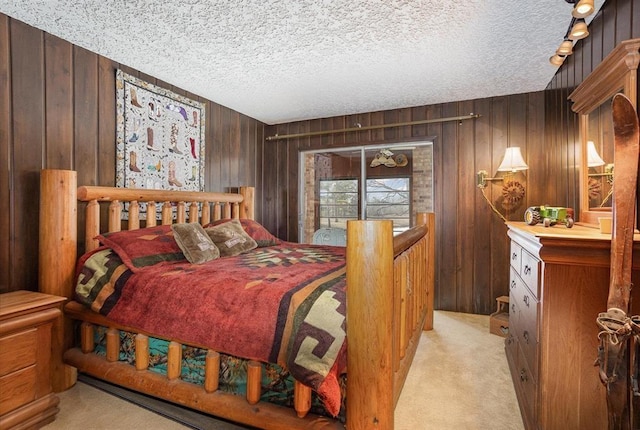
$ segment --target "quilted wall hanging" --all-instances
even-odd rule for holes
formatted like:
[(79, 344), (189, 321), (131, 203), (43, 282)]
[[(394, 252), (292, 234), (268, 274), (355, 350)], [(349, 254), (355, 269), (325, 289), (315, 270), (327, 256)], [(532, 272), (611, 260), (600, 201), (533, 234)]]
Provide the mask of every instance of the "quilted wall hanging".
[(205, 104), (164, 89), (118, 70), (116, 77), (117, 117), (116, 186), (131, 188), (158, 189), (190, 191), (204, 191), (205, 133)]

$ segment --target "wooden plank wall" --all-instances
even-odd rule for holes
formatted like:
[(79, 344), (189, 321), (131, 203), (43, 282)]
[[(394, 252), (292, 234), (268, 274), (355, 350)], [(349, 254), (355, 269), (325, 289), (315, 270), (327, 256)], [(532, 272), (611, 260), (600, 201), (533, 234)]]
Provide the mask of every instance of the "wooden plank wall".
[[(569, 206), (578, 208), (579, 198), (579, 185), (576, 166), (579, 162), (580, 147), (579, 118), (571, 109), (571, 103), (567, 101), (570, 94), (613, 49), (622, 41), (640, 37), (640, 3), (629, 0), (608, 0), (589, 26), (590, 36), (576, 43), (573, 54), (567, 58), (547, 87), (545, 104), (546, 110), (547, 157), (548, 169), (551, 173), (550, 180), (545, 182), (545, 195), (566, 199)], [(610, 120), (600, 118), (610, 124), (600, 124), (599, 128), (611, 127)]]
[[(476, 186), (476, 172), (483, 168), (494, 175), (507, 146), (520, 146), (531, 168), (526, 174), (517, 174), (516, 178), (527, 187), (527, 194), (520, 206), (506, 213), (511, 220), (521, 220), (527, 205), (541, 200), (537, 187), (527, 186), (544, 178), (537, 165), (544, 145), (544, 92), (533, 93), (329, 118), (266, 127), (265, 136), (282, 135), (318, 130), (350, 128), (359, 123), (363, 126), (452, 117), (474, 113), (482, 115), (477, 119), (373, 130), (264, 142), (259, 152), (264, 166), (274, 166), (272, 175), (262, 179), (262, 193), (269, 208), (263, 221), (268, 228), (282, 238), (295, 241), (298, 237), (297, 205), (298, 187), (298, 153), (303, 150), (434, 139), (434, 177), (438, 256), (436, 308), (468, 312), (489, 313), (493, 310), (496, 296), (508, 293), (508, 244), (505, 227), (501, 219), (493, 213)], [(500, 208), (502, 185), (496, 181), (487, 188), (488, 197)]]
[[(507, 293), (508, 251), (504, 225), (491, 211), (475, 186), (475, 173), (483, 168), (494, 174), (506, 147), (520, 145), (531, 169), (517, 178), (526, 186), (526, 199), (508, 218), (519, 221), (526, 206), (543, 203), (578, 207), (577, 158), (577, 118), (571, 111), (566, 97), (619, 41), (640, 36), (640, 8), (631, 0), (608, 0), (590, 27), (591, 36), (576, 44), (575, 52), (559, 70), (546, 91), (297, 122), (263, 128), (261, 123), (207, 100), (207, 188), (215, 192), (238, 184), (257, 185), (258, 218), (281, 239), (297, 240), (298, 152), (307, 149), (381, 143), (433, 137), (435, 144), (435, 191), (438, 238), (436, 306), (440, 309), (489, 314), (495, 307), (495, 297)], [(24, 288), (37, 289), (37, 217), (38, 173), (41, 168), (77, 168), (80, 183), (113, 185), (115, 164), (114, 70), (120, 66), (130, 73), (170, 89), (182, 91), (0, 14), (0, 198), (9, 215), (0, 217), (0, 292)], [(462, 115), (471, 112), (483, 115), (477, 120), (360, 132), (276, 142), (264, 141), (264, 136), (350, 127), (355, 123), (366, 125)], [(496, 183), (487, 188), (491, 200), (499, 203), (502, 184)]]
[[(491, 210), (476, 187), (475, 173), (482, 168), (494, 175), (507, 146), (520, 146), (530, 169), (516, 177), (527, 188), (523, 204), (506, 215), (509, 220), (521, 220), (525, 209), (530, 205), (549, 204), (578, 208), (579, 189), (577, 168), (579, 155), (577, 117), (570, 109), (567, 96), (621, 40), (640, 37), (640, 7), (631, 0), (608, 0), (590, 26), (591, 36), (576, 43), (574, 56), (569, 57), (545, 91), (500, 97), (296, 122), (265, 127), (265, 136), (269, 136), (352, 127), (357, 123), (368, 125), (457, 116), (474, 112), (482, 115), (480, 119), (459, 123), (434, 124), (316, 137), (263, 142), (259, 152), (262, 166), (271, 166), (274, 174), (263, 178), (261, 190), (268, 208), (264, 223), (281, 238), (297, 241), (298, 151), (355, 145), (380, 144), (427, 137), (434, 137), (435, 206), (437, 228), (436, 309), (486, 314), (495, 310), (495, 297), (508, 294), (508, 244), (503, 223)], [(490, 199), (499, 206), (502, 184), (496, 183), (486, 188)], [(539, 67), (551, 67), (546, 62)], [(558, 35), (560, 44), (563, 35)]]
[[(38, 268), (38, 227), (39, 171), (44, 168), (75, 169), (78, 173), (78, 184), (115, 186), (116, 129), (115, 120), (115, 74), (118, 67), (133, 75), (180, 94), (205, 102), (207, 115), (205, 184), (207, 191), (223, 191), (242, 185), (254, 186), (261, 167), (257, 165), (256, 143), (263, 140), (263, 124), (242, 114), (103, 57), (18, 21), (0, 13), (0, 198), (4, 212), (0, 219), (0, 293), (21, 289), (37, 290)], [(257, 194), (257, 220), (261, 215), (260, 194)]]

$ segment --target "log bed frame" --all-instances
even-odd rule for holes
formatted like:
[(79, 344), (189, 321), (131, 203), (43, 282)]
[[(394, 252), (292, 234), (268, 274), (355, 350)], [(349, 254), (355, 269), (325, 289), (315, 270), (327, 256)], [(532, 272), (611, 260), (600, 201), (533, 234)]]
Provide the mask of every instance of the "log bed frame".
[[(309, 414), (310, 388), (295, 382), (295, 410), (260, 401), (260, 363), (248, 363), (247, 398), (218, 391), (218, 352), (209, 350), (206, 358), (204, 387), (180, 380), (182, 341), (170, 338), (166, 376), (148, 370), (148, 336), (162, 337), (119, 325), (73, 301), (75, 266), (79, 250), (87, 251), (99, 246), (94, 238), (106, 227), (106, 231), (140, 228), (138, 201), (162, 206), (161, 223), (184, 222), (199, 222), (203, 225), (220, 218), (254, 218), (253, 187), (243, 187), (239, 193), (206, 193), (85, 186), (77, 187), (76, 172), (67, 170), (43, 170), (41, 176), (40, 205), (39, 291), (69, 298), (63, 319), (53, 341), (54, 355), (59, 358), (53, 363), (52, 382), (55, 391), (64, 391), (75, 383), (78, 370), (103, 380), (233, 421), (260, 428), (294, 429), (345, 428), (339, 421)], [(415, 352), (422, 330), (433, 329), (434, 241), (434, 213), (422, 213), (417, 216), (417, 226), (393, 238), (392, 221), (349, 221), (347, 229), (347, 366), (348, 370), (346, 428), (391, 430), (394, 426), (394, 410)], [(118, 361), (119, 329), (137, 333), (135, 366)], [(108, 327), (106, 357), (94, 354), (93, 328), (97, 325)], [(130, 202), (127, 226), (121, 219), (122, 202)], [(84, 246), (78, 246), (78, 221), (84, 224)], [(80, 342), (74, 339), (74, 320), (80, 321)], [(101, 218), (100, 202), (105, 202), (103, 210), (108, 216)], [(156, 219), (146, 220), (146, 226), (156, 225)], [(85, 206), (85, 216), (78, 211)], [(198, 204), (203, 206), (199, 215)]]

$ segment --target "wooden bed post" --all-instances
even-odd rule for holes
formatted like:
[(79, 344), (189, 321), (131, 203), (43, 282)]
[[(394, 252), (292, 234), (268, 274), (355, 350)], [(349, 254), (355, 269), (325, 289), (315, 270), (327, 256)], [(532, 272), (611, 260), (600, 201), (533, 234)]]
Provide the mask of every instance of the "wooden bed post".
[(255, 219), (255, 209), (254, 192), (255, 188), (253, 187), (244, 186), (239, 188), (239, 193), (243, 196), (243, 200), (240, 204), (240, 212), (239, 217), (246, 219)]
[[(348, 346), (347, 363), (348, 374), (347, 383), (348, 402), (347, 423), (346, 427), (350, 430), (373, 429), (392, 430), (394, 425), (393, 367), (392, 358), (392, 328), (388, 326), (392, 322), (394, 277), (393, 272), (394, 251), (393, 246), (392, 221), (347, 221), (347, 275), (347, 342)], [(349, 306), (349, 303), (358, 303), (358, 306)]]
[[(73, 285), (77, 253), (77, 176), (75, 171), (46, 169), (41, 171), (39, 226), (39, 290), (44, 293), (70, 298), (73, 296)], [(56, 324), (52, 341), (53, 357), (57, 357), (52, 361), (52, 385), (55, 392), (63, 391), (75, 384), (77, 375), (76, 369), (61, 362), (62, 353), (72, 346), (73, 332), (71, 320), (61, 317)]]
[(426, 272), (427, 287), (427, 313), (424, 324), (423, 330), (433, 330), (434, 311), (435, 279), (435, 213), (431, 213), (421, 212), (416, 214), (416, 225), (426, 224), (428, 233)]

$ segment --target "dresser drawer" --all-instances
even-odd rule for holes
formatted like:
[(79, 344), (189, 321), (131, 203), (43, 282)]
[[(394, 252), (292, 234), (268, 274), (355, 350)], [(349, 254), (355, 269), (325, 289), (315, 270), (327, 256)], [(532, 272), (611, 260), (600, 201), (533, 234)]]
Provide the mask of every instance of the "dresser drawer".
[(534, 377), (537, 377), (538, 365), (538, 346), (537, 323), (537, 313), (536, 311), (538, 304), (534, 299), (527, 308), (525, 305), (520, 312), (519, 326), (516, 334), (524, 356)]
[[(516, 291), (517, 285), (518, 280), (520, 277), (517, 271), (512, 267), (510, 269), (510, 274), (509, 291), (510, 295)], [(514, 303), (511, 300), (510, 303)]]
[(528, 366), (527, 361), (523, 353), (522, 348), (518, 348), (518, 350), (516, 384), (519, 385), (522, 396), (521, 403), (525, 412), (528, 417), (534, 417), (538, 415), (535, 412), (537, 403), (536, 399), (537, 387), (537, 380), (531, 372)]
[(0, 416), (28, 403), (36, 399), (37, 381), (38, 376), (36, 366), (33, 365), (12, 373), (11, 373), (0, 378)]
[(539, 297), (539, 285), (538, 281), (540, 268), (540, 263), (538, 259), (534, 257), (525, 250), (523, 248), (521, 255), (521, 275), (522, 279), (526, 284), (532, 293), (535, 295), (536, 299)]
[(10, 373), (36, 363), (36, 357), (38, 332), (36, 328), (20, 332), (0, 338), (0, 377), (4, 376)]
[(537, 320), (538, 316), (539, 303), (521, 279), (512, 272), (510, 299), (510, 312), (518, 313), (515, 319), (515, 324), (510, 325), (510, 329), (517, 338), (524, 355), (534, 376), (537, 376), (538, 364), (538, 341), (539, 341)]
[(522, 249), (520, 245), (513, 241), (510, 241), (510, 265), (515, 269), (516, 273), (521, 274), (521, 255)]
[(517, 355), (517, 339), (515, 335), (509, 331), (505, 339), (505, 346), (506, 354), (511, 357), (516, 357)]

